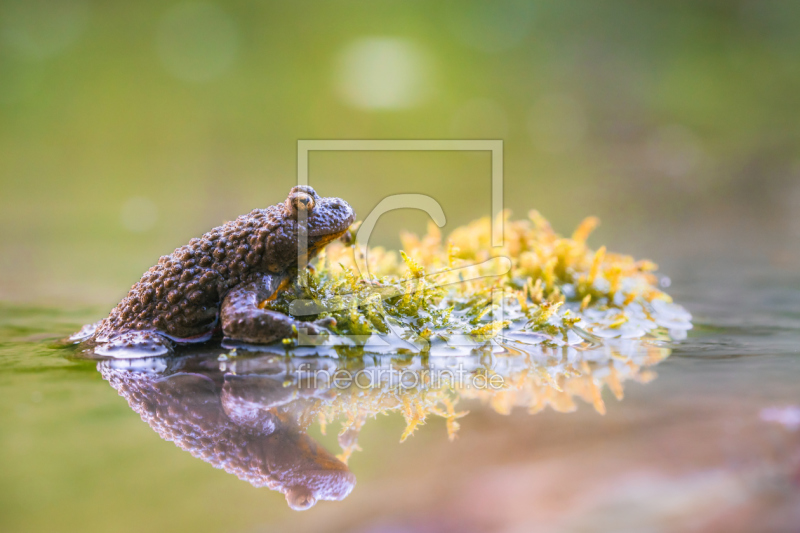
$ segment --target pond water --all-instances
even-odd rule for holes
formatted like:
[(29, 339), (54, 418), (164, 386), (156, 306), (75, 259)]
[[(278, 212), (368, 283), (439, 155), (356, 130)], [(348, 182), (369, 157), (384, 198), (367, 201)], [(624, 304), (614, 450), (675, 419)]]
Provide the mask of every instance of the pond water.
[[(60, 530), (103, 531), (521, 531), (532, 532), (647, 531), (793, 531), (800, 525), (800, 288), (796, 273), (724, 262), (696, 269), (691, 257), (673, 265), (671, 295), (694, 314), (694, 327), (686, 340), (671, 344), (628, 344), (603, 351), (568, 355), (554, 353), (539, 359), (491, 357), (433, 358), (383, 356), (354, 361), (284, 358), (266, 354), (231, 357), (226, 349), (202, 348), (178, 358), (99, 362), (74, 359), (72, 350), (53, 347), (53, 342), (105, 313), (100, 308), (52, 308), (5, 304), (0, 307), (0, 527), (4, 531)], [(495, 377), (498, 388), (474, 386), (475, 380)], [(360, 382), (333, 383), (331, 376), (359, 376)], [(445, 369), (464, 371), (439, 382)], [(391, 380), (415, 381), (406, 388)]]

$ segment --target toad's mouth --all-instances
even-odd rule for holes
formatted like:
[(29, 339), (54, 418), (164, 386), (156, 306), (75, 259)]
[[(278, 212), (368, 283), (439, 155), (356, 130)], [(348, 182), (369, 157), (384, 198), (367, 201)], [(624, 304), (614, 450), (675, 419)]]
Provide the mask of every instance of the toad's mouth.
[(349, 228), (349, 224), (348, 226), (341, 230), (336, 232), (318, 236), (313, 236), (311, 241), (308, 245), (310, 252), (316, 252), (323, 248), (328, 244), (340, 238), (346, 234)]

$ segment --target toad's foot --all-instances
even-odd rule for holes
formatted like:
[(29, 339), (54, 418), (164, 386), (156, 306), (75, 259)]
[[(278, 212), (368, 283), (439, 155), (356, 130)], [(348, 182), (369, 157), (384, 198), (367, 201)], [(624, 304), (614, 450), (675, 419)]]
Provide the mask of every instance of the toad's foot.
[(66, 342), (77, 344), (87, 340), (93, 337), (102, 323), (104, 321), (99, 321), (94, 323), (85, 325), (76, 333), (67, 338)]
[(303, 331), (307, 335), (318, 335), (326, 331), (326, 328), (336, 324), (335, 319), (330, 318), (312, 322), (302, 322), (280, 312), (258, 308), (258, 304), (274, 295), (276, 283), (272, 276), (260, 275), (254, 277), (249, 281), (233, 289), (224, 299), (221, 310), (222, 329), (227, 340), (233, 340), (249, 344), (267, 344), (277, 340), (295, 337), (298, 331)]
[(122, 359), (162, 356), (173, 352), (173, 343), (161, 334), (151, 331), (129, 331), (111, 336), (98, 341), (94, 348), (94, 353), (98, 355)]

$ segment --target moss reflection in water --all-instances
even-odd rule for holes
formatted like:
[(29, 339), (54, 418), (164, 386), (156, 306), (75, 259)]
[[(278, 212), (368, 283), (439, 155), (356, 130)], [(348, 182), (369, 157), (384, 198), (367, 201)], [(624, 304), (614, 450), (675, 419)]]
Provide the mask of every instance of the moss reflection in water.
[[(614, 341), (604, 346), (580, 351), (565, 347), (543, 349), (540, 358), (521, 354), (492, 357), (431, 358), (420, 356), (366, 358), (355, 365), (353, 359), (313, 358), (286, 358), (268, 354), (228, 355), (217, 349), (180, 357), (101, 361), (97, 366), (102, 375), (159, 435), (205, 461), (257, 486), (283, 492), (293, 510), (307, 509), (320, 500), (342, 500), (355, 487), (355, 477), (345, 465), (349, 457), (358, 447), (358, 434), (366, 422), (380, 414), (400, 412), (407, 422), (400, 440), (405, 440), (432, 415), (445, 418), (450, 439), (457, 437), (458, 420), (468, 412), (456, 406), (461, 398), (481, 400), (499, 413), (507, 413), (515, 406), (524, 406), (533, 414), (549, 405), (561, 413), (575, 410), (574, 397), (582, 398), (604, 413), (602, 390), (605, 385), (621, 400), (623, 382), (628, 379), (646, 382), (655, 376), (648, 368), (667, 356), (670, 350), (637, 340)], [(310, 426), (317, 422), (324, 433), (334, 422), (341, 422), (338, 439), (342, 452), (336, 458), (306, 434)]]

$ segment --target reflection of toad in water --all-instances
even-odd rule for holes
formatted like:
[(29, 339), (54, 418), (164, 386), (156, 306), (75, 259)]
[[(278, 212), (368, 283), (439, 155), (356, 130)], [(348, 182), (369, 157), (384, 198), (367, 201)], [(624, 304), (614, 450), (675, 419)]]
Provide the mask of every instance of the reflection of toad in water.
[[(581, 350), (570, 347), (541, 348), (534, 354), (507, 353), (489, 360), (481, 356), (452, 358), (382, 357), (353, 361), (323, 357), (287, 358), (271, 355), (228, 356), (216, 349), (178, 358), (153, 358), (135, 361), (107, 360), (97, 365), (103, 376), (162, 438), (170, 441), (199, 458), (258, 487), (266, 487), (284, 493), (291, 508), (298, 510), (310, 508), (319, 500), (342, 500), (352, 491), (356, 480), (344, 462), (358, 448), (358, 433), (367, 420), (381, 414), (400, 412), (408, 424), (400, 440), (406, 440), (430, 415), (445, 418), (450, 439), (455, 438), (459, 425), (456, 420), (468, 413), (455, 409), (459, 399), (478, 399), (502, 415), (519, 405), (534, 414), (548, 405), (556, 411), (569, 412), (576, 408), (573, 397), (581, 398), (603, 414), (602, 389), (606, 386), (621, 400), (624, 380), (649, 381), (655, 374), (646, 367), (657, 364), (669, 354), (669, 350), (648, 342), (612, 339), (602, 346)], [(342, 421), (338, 439), (343, 452), (337, 459), (306, 434), (307, 427), (316, 420), (324, 431), (333, 422)], [(413, 376), (411, 386), (403, 377)]]
[[(244, 379), (233, 375), (224, 375), (220, 371), (188, 368), (158, 372), (119, 368), (109, 363), (100, 363), (99, 368), (103, 376), (162, 438), (173, 442), (193, 455), (258, 487), (267, 487), (285, 494), (290, 507), (297, 510), (307, 509), (321, 499), (340, 500), (347, 496), (355, 485), (355, 477), (343, 463), (320, 446), (302, 430), (303, 402), (297, 402), (298, 392), (297, 388), (285, 388), (280, 381), (251, 375)], [(203, 361), (189, 360), (189, 364)], [(317, 391), (307, 391), (313, 396)]]

